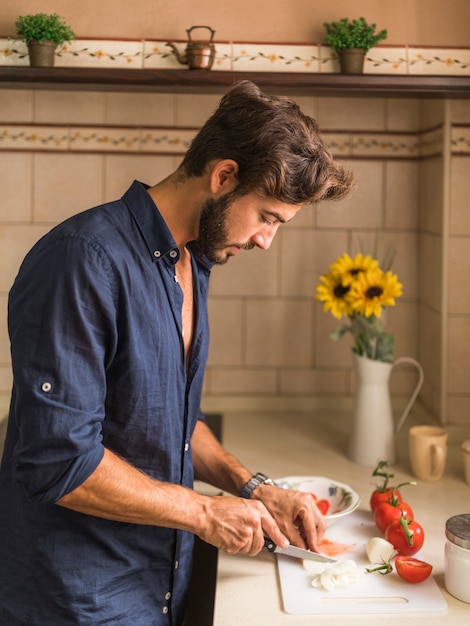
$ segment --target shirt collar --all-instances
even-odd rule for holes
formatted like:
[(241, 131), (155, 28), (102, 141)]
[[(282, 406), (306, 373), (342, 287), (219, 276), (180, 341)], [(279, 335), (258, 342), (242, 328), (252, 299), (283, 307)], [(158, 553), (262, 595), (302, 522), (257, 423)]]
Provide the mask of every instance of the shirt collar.
[[(157, 261), (164, 258), (172, 265), (176, 264), (180, 257), (179, 249), (164, 219), (147, 191), (150, 186), (135, 180), (122, 198), (131, 212), (141, 232), (153, 261)], [(199, 249), (198, 244), (194, 241), (187, 245), (198, 261), (209, 271), (214, 265)]]

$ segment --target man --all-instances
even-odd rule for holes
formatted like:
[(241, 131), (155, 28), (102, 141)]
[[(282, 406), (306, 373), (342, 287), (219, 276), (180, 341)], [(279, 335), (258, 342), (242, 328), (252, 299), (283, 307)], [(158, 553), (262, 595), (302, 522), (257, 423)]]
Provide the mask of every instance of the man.
[[(181, 624), (184, 616), (194, 534), (224, 551), (257, 555), (267, 535), (278, 544), (318, 549), (325, 523), (310, 495), (278, 488), (263, 476), (255, 476), (217, 442), (205, 424), (199, 406), (208, 345), (206, 300), (211, 266), (254, 246), (267, 250), (280, 224), (290, 221), (304, 204), (344, 196), (351, 187), (351, 176), (323, 145), (316, 125), (291, 100), (264, 95), (254, 84), (244, 81), (232, 87), (194, 140), (179, 169), (151, 189), (136, 181), (120, 200), (80, 213), (54, 228), (26, 256), (9, 296), (9, 326), (14, 379), (10, 415), (0, 479), (0, 623), (10, 626), (124, 625), (147, 626)], [(234, 495), (208, 498), (192, 490), (194, 476)]]

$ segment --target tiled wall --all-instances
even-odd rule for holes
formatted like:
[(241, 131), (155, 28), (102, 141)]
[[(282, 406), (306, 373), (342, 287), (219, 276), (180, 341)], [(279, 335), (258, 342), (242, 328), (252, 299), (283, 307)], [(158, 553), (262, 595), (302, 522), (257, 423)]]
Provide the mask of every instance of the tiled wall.
[[(454, 423), (470, 423), (470, 394), (465, 374), (470, 370), (470, 292), (466, 278), (470, 267), (470, 225), (467, 202), (470, 180), (470, 101), (429, 101), (373, 98), (319, 98), (311, 97), (296, 98), (305, 111), (317, 118), (332, 149), (352, 167), (359, 185), (350, 199), (305, 210), (291, 223), (282, 228), (268, 252), (256, 250), (241, 255), (224, 267), (214, 269), (210, 293), (211, 349), (204, 392), (214, 407), (221, 407), (228, 396), (262, 404), (264, 399), (289, 398), (293, 405), (327, 398), (334, 402), (350, 398), (354, 388), (348, 337), (336, 344), (328, 337), (337, 324), (313, 298), (319, 275), (344, 251), (355, 252), (372, 242), (378, 230), (382, 251), (390, 244), (398, 248), (394, 268), (404, 286), (404, 295), (387, 315), (387, 324), (396, 337), (396, 354), (418, 358), (425, 369), (425, 384), (420, 398), (430, 412)], [(8, 393), (11, 383), (6, 322), (6, 295), (25, 252), (51, 226), (71, 214), (122, 194), (134, 177), (152, 184), (175, 169), (193, 133), (216, 106), (219, 96), (203, 95), (0, 90), (0, 268), (0, 392)], [(392, 391), (400, 396), (409, 393), (415, 379), (412, 371), (398, 367), (392, 375)]]

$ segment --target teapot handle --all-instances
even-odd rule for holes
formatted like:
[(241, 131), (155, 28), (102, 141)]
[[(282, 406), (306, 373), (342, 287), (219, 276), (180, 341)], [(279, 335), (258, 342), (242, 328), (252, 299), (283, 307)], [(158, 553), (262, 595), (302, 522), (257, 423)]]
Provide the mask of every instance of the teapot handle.
[(408, 363), (416, 367), (418, 371), (419, 377), (417, 384), (413, 393), (400, 418), (395, 428), (395, 433), (397, 433), (403, 424), (407, 417), (420, 391), (423, 384), (424, 378), (424, 374), (422, 366), (414, 359), (407, 357), (401, 357), (392, 363), (394, 368), (397, 365), (404, 364)]
[(199, 25), (200, 26), (193, 26), (186, 30), (186, 31), (188, 35), (188, 43), (191, 43), (191, 31), (198, 28), (205, 28), (209, 30), (211, 32), (210, 43), (212, 43), (215, 32), (216, 31), (211, 28), (212, 27)]

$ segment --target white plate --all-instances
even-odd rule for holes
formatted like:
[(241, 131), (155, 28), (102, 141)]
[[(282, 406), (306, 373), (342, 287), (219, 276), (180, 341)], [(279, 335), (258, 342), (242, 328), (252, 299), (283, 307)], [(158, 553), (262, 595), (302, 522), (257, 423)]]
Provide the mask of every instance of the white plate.
[(281, 487), (314, 494), (317, 500), (327, 500), (329, 504), (328, 512), (323, 517), (329, 526), (335, 521), (349, 514), (358, 508), (360, 501), (358, 494), (348, 485), (326, 477), (306, 476), (291, 476), (275, 479), (276, 484)]

